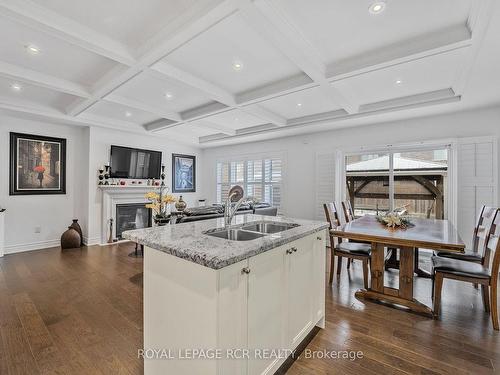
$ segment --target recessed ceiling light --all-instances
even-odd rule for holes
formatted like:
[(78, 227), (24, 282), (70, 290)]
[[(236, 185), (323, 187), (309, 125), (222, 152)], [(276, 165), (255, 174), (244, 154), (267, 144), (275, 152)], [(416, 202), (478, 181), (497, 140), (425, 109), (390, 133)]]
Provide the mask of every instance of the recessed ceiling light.
[(30, 44), (28, 45), (25, 46), (25, 47), (28, 53), (35, 55), (39, 54), (41, 51), (37, 46)]
[(173, 99), (174, 95), (170, 92), (166, 92), (165, 94), (165, 98), (168, 100), (169, 100)]
[(402, 80), (400, 79), (399, 79), (394, 82), (398, 85), (401, 85), (402, 84)]
[(233, 70), (238, 71), (242, 70), (243, 68), (243, 63), (241, 61), (237, 60), (234, 60), (232, 66)]
[(11, 85), (11, 89), (14, 91), (18, 92), (22, 90), (24, 88), (18, 83), (12, 83)]
[(132, 113), (128, 111), (126, 111), (125, 114), (126, 117), (131, 117), (132, 115)]
[(386, 3), (382, 1), (377, 1), (373, 3), (372, 3), (369, 8), (369, 12), (372, 14), (379, 14), (383, 12), (386, 6)]
[(297, 103), (297, 107), (301, 107), (302, 105), (302, 103)]

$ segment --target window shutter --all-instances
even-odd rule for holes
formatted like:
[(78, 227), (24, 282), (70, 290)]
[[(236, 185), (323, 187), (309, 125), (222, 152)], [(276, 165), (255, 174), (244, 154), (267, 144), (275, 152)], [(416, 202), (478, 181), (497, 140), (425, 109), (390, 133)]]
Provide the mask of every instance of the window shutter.
[(458, 186), (457, 190), (458, 206), (458, 221), (457, 225), (460, 236), (469, 248), (471, 248), (472, 234), (476, 219), (481, 206), (484, 205), (494, 206), (496, 203), (496, 190), (495, 186), (496, 182), (497, 166), (495, 138), (487, 138), (478, 139), (472, 138), (466, 138), (459, 141), (458, 148)]
[(315, 178), (316, 198), (316, 218), (319, 220), (326, 220), (323, 204), (329, 202), (333, 202), (335, 199), (335, 168), (336, 158), (334, 152), (329, 152), (325, 153), (316, 153), (316, 174)]

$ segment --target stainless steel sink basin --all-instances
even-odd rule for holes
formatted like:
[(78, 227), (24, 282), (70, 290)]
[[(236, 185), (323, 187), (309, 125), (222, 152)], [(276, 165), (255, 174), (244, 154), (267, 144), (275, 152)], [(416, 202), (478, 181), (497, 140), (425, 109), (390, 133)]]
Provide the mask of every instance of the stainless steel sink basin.
[(247, 241), (256, 239), (264, 236), (264, 234), (255, 232), (248, 231), (241, 229), (225, 229), (206, 233), (207, 235), (235, 241)]
[(253, 223), (243, 226), (241, 229), (249, 231), (262, 233), (269, 234), (278, 233), (299, 226), (298, 224), (287, 223), (269, 222), (256, 222), (258, 223)]

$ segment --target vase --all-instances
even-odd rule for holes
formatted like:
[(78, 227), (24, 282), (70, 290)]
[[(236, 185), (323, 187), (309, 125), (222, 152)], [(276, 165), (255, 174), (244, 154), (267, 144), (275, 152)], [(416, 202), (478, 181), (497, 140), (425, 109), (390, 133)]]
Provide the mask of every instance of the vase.
[(70, 228), (72, 228), (76, 230), (79, 233), (81, 241), (80, 244), (80, 246), (82, 246), (84, 245), (83, 240), (83, 235), (82, 230), (78, 222), (78, 219), (73, 219), (73, 223), (70, 226)]
[(175, 204), (175, 206), (176, 210), (182, 212), (187, 206), (186, 202), (183, 200), (182, 195), (181, 195), (179, 199)]
[(63, 250), (65, 249), (80, 248), (81, 238), (79, 234), (74, 228), (70, 227), (68, 227), (68, 229), (62, 234), (61, 239), (61, 247)]

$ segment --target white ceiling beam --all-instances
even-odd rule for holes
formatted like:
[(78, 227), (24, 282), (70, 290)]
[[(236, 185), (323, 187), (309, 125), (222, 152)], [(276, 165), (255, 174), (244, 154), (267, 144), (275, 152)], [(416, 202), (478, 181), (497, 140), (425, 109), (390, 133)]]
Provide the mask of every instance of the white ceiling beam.
[(59, 123), (70, 124), (82, 126), (95, 126), (123, 130), (132, 131), (140, 133), (144, 133), (145, 131), (143, 127), (136, 124), (124, 121), (115, 121), (95, 116), (87, 115), (87, 117), (73, 117), (51, 108), (28, 106), (24, 104), (8, 100), (4, 98), (0, 98), (0, 109), (1, 109), (23, 115), (27, 115), (50, 120)]
[(30, 0), (0, 0), (0, 14), (1, 14), (31, 27), (49, 34), (67, 42), (95, 53), (126, 65), (132, 65), (136, 62), (127, 47), (103, 34), (98, 33), (93, 30), (70, 19), (54, 12)]
[(454, 91), (458, 96), (463, 94), (478, 54), (489, 26), (495, 1), (493, 0), (484, 0), (482, 1), (473, 1), (471, 11), (467, 22), (467, 26), (472, 35), (472, 45), (460, 71), (452, 87)]
[(430, 92), (426, 92), (407, 96), (370, 103), (362, 105), (359, 112), (372, 112), (384, 109), (412, 105), (446, 99), (452, 98), (456, 96), (454, 92), (451, 88), (442, 89)]
[(166, 111), (160, 108), (143, 103), (136, 100), (131, 99), (120, 96), (114, 93), (111, 93), (103, 98), (104, 100), (146, 112), (148, 112), (173, 121), (182, 121), (180, 114), (175, 112)]
[[(173, 123), (170, 120), (166, 119), (162, 119), (154, 121), (143, 125), (144, 129), (151, 132), (154, 132), (166, 129), (171, 127)], [(175, 123), (178, 124), (180, 123)]]
[(89, 98), (90, 94), (87, 88), (82, 85), (62, 79), (41, 73), (25, 68), (0, 61), (0, 76), (10, 79), (50, 89), (63, 93), (69, 94), (83, 98)]
[(326, 76), (329, 81), (332, 82), (348, 78), (373, 71), (395, 66), (428, 57), (453, 51), (457, 49), (469, 47), (472, 43), (470, 30), (464, 25), (457, 25), (437, 32), (429, 33), (425, 35), (371, 51), (362, 54), (348, 59), (330, 64), (327, 68)]
[(66, 109), (67, 114), (74, 116), (78, 115), (116, 89), (138, 74), (140, 70), (136, 68), (124, 68), (121, 66), (117, 65), (104, 76), (94, 85), (95, 87), (90, 98), (83, 100), (77, 100)]
[[(147, 48), (143, 55), (133, 64), (126, 70), (117, 74), (112, 72), (102, 79), (96, 86), (96, 91), (92, 93), (92, 97), (86, 100), (73, 103), (67, 110), (68, 114), (75, 116), (82, 112), (141, 72), (165, 56), (214, 24), (234, 12), (234, 7), (227, 1), (215, 0), (211, 2), (212, 8), (197, 6), (189, 7), (186, 13), (178, 17), (172, 22), (162, 31), (162, 35), (168, 31), (168, 37), (163, 39), (155, 47)], [(153, 45), (150, 41), (146, 45)], [(153, 40), (159, 40), (156, 36)]]
[(287, 126), (287, 119), (273, 112), (268, 110), (262, 106), (255, 104), (245, 106), (239, 108), (245, 112), (274, 124), (280, 126)]
[(237, 105), (235, 97), (229, 92), (209, 82), (173, 66), (163, 61), (160, 61), (152, 66), (152, 70), (174, 79), (178, 80), (189, 86), (202, 92), (213, 100), (217, 101), (231, 108), (239, 108), (248, 113), (280, 126), (286, 125), (286, 119), (283, 118), (271, 112), (257, 106), (251, 106), (245, 107)]
[[(338, 122), (342, 122), (346, 123), (350, 120), (365, 118), (369, 116), (387, 114), (405, 110), (409, 110), (426, 107), (456, 103), (461, 101), (461, 96), (454, 96), (422, 102), (411, 103), (393, 107), (376, 110), (369, 112), (361, 112), (354, 114), (339, 115), (337, 110), (330, 113), (333, 115), (326, 117), (314, 115), (319, 118), (316, 120), (308, 118), (301, 121), (292, 120), (286, 128), (265, 128), (249, 133), (239, 132), (234, 136), (221, 135), (223, 134), (198, 137), (200, 145), (225, 141), (268, 133), (281, 132), (285, 130), (322, 125), (330, 125), (332, 129), (349, 126), (347, 125), (340, 126), (334, 124)], [(358, 124), (363, 126), (363, 123)]]
[(152, 65), (151, 70), (158, 72), (166, 76), (174, 79), (202, 92), (212, 99), (220, 102), (228, 106), (232, 106), (236, 105), (235, 97), (229, 92), (215, 85), (192, 74), (171, 65), (164, 61), (160, 61)]
[(236, 98), (238, 105), (242, 106), (256, 103), (295, 92), (318, 86), (318, 84), (313, 81), (306, 74), (298, 74), (298, 75), (274, 82), (267, 85), (246, 91), (238, 94)]
[(205, 120), (202, 121), (204, 122), (190, 122), (189, 124), (195, 127), (202, 128), (207, 128), (213, 130), (219, 131), (221, 133), (228, 135), (236, 135), (236, 130), (227, 127), (216, 123)]
[(330, 98), (333, 98), (335, 104), (343, 107), (347, 112), (352, 113), (358, 112), (359, 104), (351, 101), (338, 90), (329, 84), (326, 78), (324, 65), (320, 57), (315, 48), (303, 37), (301, 32), (292, 25), (273, 4), (266, 0), (234, 0), (239, 8), (242, 15), (254, 29), (269, 41), (294, 63), (305, 73), (328, 93)]

